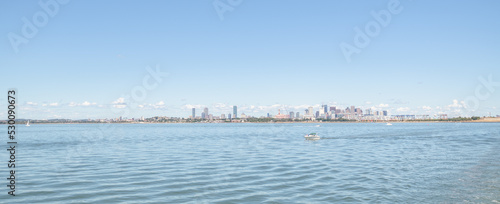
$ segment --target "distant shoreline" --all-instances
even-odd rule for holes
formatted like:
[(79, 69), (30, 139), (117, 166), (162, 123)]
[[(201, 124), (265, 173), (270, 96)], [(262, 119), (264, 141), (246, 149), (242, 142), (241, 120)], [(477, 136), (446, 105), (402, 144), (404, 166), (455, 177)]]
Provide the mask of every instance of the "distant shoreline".
[[(121, 122), (91, 122), (93, 121), (86, 122), (71, 122), (73, 123), (63, 122), (60, 123), (56, 122), (49, 123), (43, 122), (34, 122), (32, 121), (31, 125), (38, 124), (230, 124), (247, 123), (256, 124), (261, 123), (266, 124), (273, 123), (273, 124), (277, 123), (290, 124), (294, 123), (301, 124), (312, 123), (310, 124), (333, 123), (500, 123), (500, 118), (482, 118), (478, 120), (450, 121), (431, 121), (417, 120), (395, 121), (391, 120), (387, 121), (283, 121), (261, 122), (125, 122), (127, 121)], [(25, 123), (19, 123), (16, 125), (25, 125)], [(7, 123), (0, 123), (1, 126)]]

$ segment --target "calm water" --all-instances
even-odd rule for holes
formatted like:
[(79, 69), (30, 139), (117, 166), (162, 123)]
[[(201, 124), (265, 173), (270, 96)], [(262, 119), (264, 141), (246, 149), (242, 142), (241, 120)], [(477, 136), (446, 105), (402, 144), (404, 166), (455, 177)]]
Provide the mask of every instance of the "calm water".
[[(333, 202), (406, 203), (500, 203), (500, 124), (434, 123), (403, 124), (396, 123), (389, 127), (384, 124), (321, 124), (320, 128), (313, 124), (119, 124), (33, 125), (29, 127), (19, 126), (18, 167), (18, 184), (15, 198), (9, 198), (5, 184), (1, 187), (0, 203), (67, 203), (73, 201), (79, 203), (240, 203), (329, 203)], [(2, 179), (7, 177), (7, 153), (4, 149), (0, 154)], [(303, 134), (315, 132), (326, 138), (316, 141), (304, 141)]]

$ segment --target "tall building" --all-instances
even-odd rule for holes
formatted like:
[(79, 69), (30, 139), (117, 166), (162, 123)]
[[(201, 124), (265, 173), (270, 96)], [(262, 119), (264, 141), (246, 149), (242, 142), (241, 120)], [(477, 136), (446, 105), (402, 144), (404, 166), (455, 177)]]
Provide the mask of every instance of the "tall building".
[(362, 112), (361, 108), (356, 108), (355, 111), (356, 114), (361, 115), (362, 113)]
[(294, 112), (290, 112), (289, 115), (291, 120), (292, 119), (294, 118)]
[(387, 110), (384, 110), (383, 112), (383, 116), (388, 116), (388, 114)]
[(228, 119), (231, 120), (232, 118), (232, 116), (230, 112), (228, 115)]
[(343, 111), (341, 109), (335, 109), (335, 114), (339, 114)]
[(202, 112), (201, 114), (201, 118), (204, 119), (206, 118), (205, 112)]
[(203, 118), (207, 119), (209, 115), (208, 113), (208, 109), (206, 106), (204, 109), (204, 117)]
[(300, 112), (297, 112), (296, 114), (296, 118), (300, 118)]
[(315, 118), (319, 118), (319, 114), (320, 115), (318, 110), (317, 112), (316, 110)]
[(195, 118), (195, 108), (192, 108), (192, 117)]
[(224, 119), (222, 120), (226, 119), (226, 118), (225, 114), (221, 114), (221, 119)]
[(308, 107), (308, 111), (307, 115), (311, 115), (312, 116), (314, 114), (313, 109), (313, 107)]
[(336, 111), (336, 107), (334, 106), (332, 107), (330, 107), (330, 112), (331, 110), (334, 114)]
[(236, 118), (237, 118), (237, 106), (233, 106), (233, 117)]
[(328, 105), (322, 105), (323, 111), (325, 113), (329, 112), (328, 111)]
[(372, 111), (370, 108), (365, 110), (365, 112), (366, 110), (365, 115), (372, 115)]

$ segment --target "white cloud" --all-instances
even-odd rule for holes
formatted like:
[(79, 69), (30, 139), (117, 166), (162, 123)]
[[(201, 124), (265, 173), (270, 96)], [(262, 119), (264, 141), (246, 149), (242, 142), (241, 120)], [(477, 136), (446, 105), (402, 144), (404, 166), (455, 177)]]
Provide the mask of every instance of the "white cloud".
[(37, 106), (37, 103), (33, 102), (26, 102), (27, 105), (36, 106)]
[(429, 106), (422, 106), (422, 109), (425, 110), (429, 111), (433, 109)]
[(366, 101), (365, 104), (370, 105), (373, 103), (369, 101)]
[(382, 108), (386, 108), (390, 106), (387, 104), (379, 104), (378, 107)]
[(125, 98), (121, 97), (117, 99), (117, 100), (111, 103), (115, 104), (121, 104), (125, 103), (124, 99)]
[(124, 98), (122, 97), (118, 98), (116, 101), (112, 102), (113, 106), (113, 107), (118, 108), (124, 108), (128, 105), (125, 102)]
[(160, 101), (154, 104), (149, 104), (149, 106), (155, 109), (158, 109), (165, 108), (165, 104), (164, 101)]
[(464, 101), (459, 102), (459, 101), (455, 99), (452, 104), (448, 105), (449, 108), (459, 108), (463, 107), (463, 105)]
[[(85, 101), (82, 103), (71, 102), (67, 105), (70, 107), (83, 106), (94, 106), (98, 104), (94, 102), (93, 103), (86, 101)], [(50, 103), (49, 106), (57, 106), (60, 104), (56, 103)]]
[(113, 105), (113, 107), (122, 109), (123, 108), (124, 108), (128, 105)]
[[(58, 106), (60, 105), (56, 102), (54, 103), (50, 103), (47, 105), (52, 106)], [(45, 105), (45, 104), (44, 103), (44, 105)]]

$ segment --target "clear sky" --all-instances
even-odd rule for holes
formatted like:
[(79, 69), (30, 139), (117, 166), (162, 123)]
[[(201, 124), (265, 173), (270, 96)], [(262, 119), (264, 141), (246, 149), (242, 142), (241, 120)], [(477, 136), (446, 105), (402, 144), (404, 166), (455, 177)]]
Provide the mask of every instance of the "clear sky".
[[(4, 91), (0, 96), (2, 106), (6, 106), (7, 89), (16, 88), (19, 94), (20, 118), (48, 119), (53, 118), (108, 118), (121, 116), (132, 117), (163, 115), (188, 117), (191, 113), (191, 107), (196, 107), (198, 116), (206, 105), (214, 115), (230, 113), (232, 105), (238, 105), (241, 113), (258, 116), (268, 113), (276, 114), (280, 108), (289, 111), (303, 111), (307, 106), (334, 105), (342, 107), (353, 105), (365, 108), (386, 109), (391, 114), (434, 114), (441, 113), (468, 115), (500, 114), (500, 86), (485, 86), (479, 78), (500, 82), (500, 1), (464, 1), (384, 0), (370, 1), (294, 0), (284, 1), (251, 0), (231, 1), (224, 0), (118, 1), (82, 1), (25, 1), (1, 1), (0, 6), (0, 67), (2, 75), (0, 85)], [(151, 78), (146, 66), (169, 74), (160, 76), (161, 82)], [(342, 45), (354, 46), (356, 52), (347, 55)], [(478, 106), (476, 111), (463, 108), (465, 101)], [(147, 82), (157, 87), (143, 87), (143, 81), (146, 76)], [(127, 97), (134, 93), (146, 93), (140, 97)], [(374, 16), (372, 12), (391, 15)], [(0, 117), (6, 117), (6, 113), (1, 112)], [(363, 34), (356, 33), (357, 27)]]

